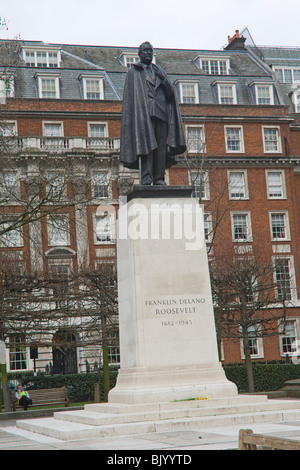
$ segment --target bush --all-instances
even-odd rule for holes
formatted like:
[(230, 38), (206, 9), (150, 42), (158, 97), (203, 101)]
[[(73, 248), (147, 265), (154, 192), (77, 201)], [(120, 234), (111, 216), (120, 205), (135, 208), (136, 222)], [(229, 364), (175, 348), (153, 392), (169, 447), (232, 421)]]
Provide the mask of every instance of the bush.
[[(256, 392), (264, 392), (277, 390), (281, 388), (287, 380), (297, 379), (300, 378), (300, 364), (284, 364), (280, 363), (258, 364), (253, 363), (253, 373), (255, 389)], [(225, 365), (223, 366), (227, 379), (236, 384), (239, 392), (243, 393), (248, 391), (247, 375), (245, 364), (236, 364), (234, 365)]]
[[(70, 402), (75, 402), (94, 401), (94, 389), (96, 383), (100, 383), (100, 397), (102, 401), (104, 400), (103, 381), (103, 371), (96, 372), (83, 374), (57, 375), (47, 375), (43, 373), (39, 373), (35, 377), (32, 372), (23, 374), (9, 374), (9, 378), (19, 380), (27, 390), (39, 389), (56, 388), (67, 386)], [(110, 370), (110, 387), (112, 388), (115, 386), (118, 372), (115, 370)]]
[[(104, 401), (103, 375), (103, 371), (82, 374), (58, 375), (48, 375), (41, 373), (34, 377), (33, 372), (17, 373), (8, 373), (8, 380), (16, 379), (20, 381), (28, 390), (33, 389), (55, 388), (66, 386), (69, 394), (69, 398), (71, 402), (82, 402), (94, 400), (94, 390), (96, 382), (100, 384), (100, 393), (101, 401)], [(300, 364), (272, 363), (253, 363), (253, 372), (255, 388), (255, 392), (264, 392), (277, 390), (281, 388), (287, 380), (300, 378)], [(236, 384), (239, 393), (246, 393), (248, 390), (246, 367), (242, 362), (237, 364), (225, 365), (223, 367), (227, 379)], [(113, 388), (116, 383), (118, 370), (110, 370), (110, 387)]]

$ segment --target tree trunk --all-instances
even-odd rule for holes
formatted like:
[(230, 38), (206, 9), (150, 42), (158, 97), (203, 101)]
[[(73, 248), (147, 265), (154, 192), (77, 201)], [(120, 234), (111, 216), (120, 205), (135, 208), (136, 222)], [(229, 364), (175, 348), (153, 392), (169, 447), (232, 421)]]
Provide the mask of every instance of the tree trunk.
[[(10, 412), (11, 410), (11, 404), (7, 378), (6, 364), (0, 364), (0, 368), (1, 376), (2, 387), (4, 402), (4, 409), (6, 412)], [(1, 389), (0, 392), (1, 394)]]
[(103, 376), (104, 396), (104, 401), (107, 402), (108, 400), (108, 395), (110, 388), (109, 366), (108, 355), (108, 348), (107, 344), (103, 344)]
[(218, 336), (217, 337), (217, 342), (218, 356), (220, 363), (222, 360), (222, 338)]
[(107, 342), (106, 320), (105, 314), (101, 319), (102, 327), (102, 344), (103, 366), (103, 377), (104, 397), (104, 401), (107, 402), (108, 400), (108, 395), (110, 388), (109, 366), (109, 362), (108, 353), (109, 350)]
[(248, 385), (248, 392), (250, 393), (254, 393), (255, 389), (254, 384), (253, 371), (251, 357), (249, 345), (249, 341), (248, 334), (244, 332), (243, 339), (243, 345), (245, 360), (246, 369)]

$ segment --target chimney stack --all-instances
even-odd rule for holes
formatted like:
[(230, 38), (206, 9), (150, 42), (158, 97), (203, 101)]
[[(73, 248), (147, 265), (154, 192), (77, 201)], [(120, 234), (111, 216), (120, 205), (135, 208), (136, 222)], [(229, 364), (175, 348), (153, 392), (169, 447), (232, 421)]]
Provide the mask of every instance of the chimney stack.
[(240, 37), (239, 34), (239, 30), (236, 30), (235, 33), (235, 35), (231, 37), (229, 35), (228, 38), (228, 44), (229, 44), (235, 39)]
[(247, 39), (242, 36), (240, 38), (239, 30), (236, 30), (235, 33), (234, 37), (233, 35), (232, 37), (228, 36), (228, 45), (223, 49), (228, 50), (234, 50), (241, 49), (239, 50), (246, 49), (244, 44), (246, 40)]

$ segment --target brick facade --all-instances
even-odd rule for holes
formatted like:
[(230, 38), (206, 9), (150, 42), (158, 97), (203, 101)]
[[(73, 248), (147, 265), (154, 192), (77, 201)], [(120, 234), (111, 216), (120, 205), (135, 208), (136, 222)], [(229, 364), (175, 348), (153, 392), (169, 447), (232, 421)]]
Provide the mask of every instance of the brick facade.
[[(300, 133), (299, 118), (288, 106), (268, 66), (263, 67), (253, 59), (253, 53), (245, 48), (240, 50), (208, 51), (172, 51), (158, 50), (156, 59), (168, 72), (179, 95), (183, 123), (188, 137), (188, 127), (201, 128), (205, 136), (205, 147), (200, 151), (190, 151), (189, 147), (186, 155), (179, 158), (179, 164), (168, 171), (167, 180), (170, 185), (192, 184), (191, 173), (198, 174), (199, 163), (208, 176), (206, 192), (201, 201), (217, 226), (212, 249), (209, 253), (209, 260), (224, 246), (242, 247), (247, 246), (254, 252), (262, 247), (265, 255), (270, 260), (276, 255), (292, 260), (290, 267), (294, 285), (293, 298), (287, 309), (287, 316), (295, 321), (295, 337), (300, 339), (300, 259), (298, 247), (300, 242), (299, 223)], [(91, 270), (102, 260), (116, 258), (115, 238), (104, 244), (95, 238), (95, 219), (97, 212), (102, 213), (108, 206), (117, 215), (120, 181), (120, 177), (128, 183), (137, 182), (138, 175), (124, 169), (118, 162), (122, 104), (122, 89), (127, 69), (116, 57), (121, 57), (121, 48), (93, 48), (95, 64), (89, 67), (86, 62), (84, 47), (62, 46), (62, 66), (51, 70), (26, 67), (24, 62), (15, 67), (18, 74), (13, 97), (8, 97), (0, 107), (1, 121), (16, 123), (15, 132), (19, 147), (12, 152), (13, 169), (19, 171), (20, 197), (24, 200), (29, 196), (28, 178), (37, 176), (41, 168), (61, 172), (68, 178), (67, 197), (73, 203), (57, 212), (68, 214), (69, 237), (63, 248), (68, 248), (73, 270), (84, 260)], [(27, 269), (31, 269), (33, 257), (38, 258), (44, 270), (49, 268), (49, 254), (59, 247), (50, 244), (47, 218), (39, 223), (39, 240), (34, 248), (28, 224), (23, 227), (23, 246), (6, 248), (1, 250), (20, 252)], [(36, 70), (48, 74), (50, 81), (56, 71), (60, 73), (60, 87), (65, 96), (58, 99), (39, 98), (35, 83), (18, 86), (30, 71), (34, 78)], [(197, 68), (197, 55), (205, 57), (224, 56), (224, 60), (230, 60), (230, 68), (226, 76), (210, 76)], [(267, 360), (285, 358), (280, 335), (262, 339), (257, 360)], [(88, 78), (88, 73), (98, 74), (104, 85), (104, 99), (87, 99), (79, 92), (83, 76)], [(246, 214), (251, 225), (251, 239), (239, 242), (233, 238), (232, 213)], [(61, 124), (63, 140), (56, 149), (45, 147), (44, 124)], [(237, 104), (219, 104), (215, 81), (236, 86)], [(272, 240), (270, 218), (272, 213), (285, 214), (287, 236), (281, 240)], [(242, 361), (241, 342), (223, 339), (223, 362)], [(236, 198), (230, 197), (228, 180), (230, 172), (243, 173), (245, 196)], [(253, 101), (252, 94), (256, 83), (261, 83), (274, 94), (274, 104), (263, 105)], [(93, 194), (93, 172), (103, 172), (108, 175), (108, 195), (102, 198)], [(181, 95), (180, 82), (199, 83), (199, 101), (192, 104), (184, 101)], [(268, 197), (267, 172), (282, 176), (281, 197)], [(90, 144), (89, 126), (93, 123), (105, 126), (105, 136)], [(271, 129), (277, 137), (276, 149), (267, 150), (263, 129)], [(238, 141), (229, 143), (226, 129), (239, 131)], [(1, 213), (21, 210), (19, 205), (1, 206)], [(85, 355), (78, 357), (78, 370), (85, 371)], [(21, 45), (25, 51), (27, 45), (37, 49), (46, 45), (26, 42)], [(51, 355), (40, 363), (42, 368), (50, 359)], [(83, 178), (84, 182), (79, 184), (75, 177)], [(106, 68), (106, 76), (98, 66)], [(2, 69), (3, 74), (8, 64), (4, 63)], [(79, 202), (87, 200), (85, 204), (78, 206)], [(33, 367), (29, 360), (28, 367)]]

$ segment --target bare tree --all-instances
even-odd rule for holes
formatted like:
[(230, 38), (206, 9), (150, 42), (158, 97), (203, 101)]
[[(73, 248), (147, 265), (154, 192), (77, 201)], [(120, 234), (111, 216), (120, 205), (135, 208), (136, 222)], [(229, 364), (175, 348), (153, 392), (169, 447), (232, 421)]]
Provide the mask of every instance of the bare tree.
[[(254, 392), (254, 386), (251, 355), (256, 347), (257, 338), (280, 334), (283, 330), (278, 325), (284, 325), (288, 300), (285, 282), (278, 281), (276, 274), (277, 267), (261, 253), (254, 254), (245, 252), (241, 254), (237, 254), (228, 247), (227, 252), (215, 258), (210, 267), (211, 278), (217, 334), (219, 346), (222, 340), (226, 338), (235, 339), (242, 343), (247, 373), (249, 392)], [(278, 299), (278, 289), (281, 289), (281, 295)]]
[(215, 133), (218, 127), (218, 123), (210, 127), (208, 132), (205, 121), (200, 126), (195, 125), (187, 126), (187, 147), (186, 151), (179, 159), (179, 165), (187, 170), (188, 178), (190, 183), (194, 188), (194, 195), (204, 207), (205, 234), (208, 242), (208, 253), (211, 253), (213, 245), (216, 240), (216, 235), (221, 224), (228, 211), (231, 210), (237, 201), (230, 201), (230, 206), (228, 203), (228, 188), (227, 170), (219, 167), (216, 163), (216, 156), (207, 152), (207, 144), (214, 139)]
[[(99, 265), (97, 270), (84, 269), (77, 273), (69, 272), (28, 272), (19, 273), (18, 264), (2, 262), (0, 269), (0, 339), (5, 340), (12, 336), (19, 338), (18, 351), (20, 357), (27, 346), (54, 348), (59, 348), (63, 355), (69, 348), (80, 347), (94, 350), (96, 356), (101, 348), (104, 373), (105, 397), (109, 390), (109, 374), (108, 365), (110, 348), (118, 348), (118, 317), (117, 276), (114, 262), (104, 262)], [(55, 345), (52, 341), (55, 336)], [(74, 337), (77, 337), (74, 345)], [(56, 335), (59, 330), (60, 334)]]

